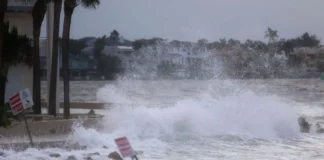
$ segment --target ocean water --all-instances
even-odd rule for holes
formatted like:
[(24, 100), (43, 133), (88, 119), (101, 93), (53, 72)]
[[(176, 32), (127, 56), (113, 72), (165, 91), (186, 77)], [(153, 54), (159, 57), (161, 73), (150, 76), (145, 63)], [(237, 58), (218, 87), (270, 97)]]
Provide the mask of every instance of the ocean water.
[[(227, 160), (238, 159), (279, 160), (324, 159), (324, 135), (315, 133), (314, 129), (309, 133), (300, 133), (297, 118), (302, 115), (312, 122), (321, 120), (320, 116), (324, 115), (323, 103), (324, 85), (322, 81), (315, 79), (288, 80), (177, 80), (143, 81), (135, 80), (84, 82), (71, 82), (72, 101), (94, 101), (121, 104), (117, 107), (107, 110), (101, 110), (100, 113), (107, 116), (102, 122), (105, 127), (103, 131), (99, 132), (93, 129), (86, 129), (76, 126), (74, 132), (67, 136), (68, 139), (87, 146), (87, 150), (75, 151), (69, 151), (57, 148), (52, 148), (41, 150), (31, 148), (22, 152), (16, 152), (12, 150), (3, 151), (6, 157), (0, 157), (0, 159), (13, 160), (67, 159), (68, 156), (73, 155), (80, 159), (86, 158), (89, 153), (97, 152), (101, 153), (91, 158), (95, 160), (108, 159), (107, 155), (113, 151), (118, 151), (113, 139), (123, 136), (127, 136), (134, 150), (143, 152), (137, 156), (142, 160), (207, 160), (222, 159)], [(58, 158), (48, 157), (50, 153), (58, 153), (62, 156)], [(47, 92), (45, 87), (42, 92)], [(108, 149), (101, 147), (106, 145)]]

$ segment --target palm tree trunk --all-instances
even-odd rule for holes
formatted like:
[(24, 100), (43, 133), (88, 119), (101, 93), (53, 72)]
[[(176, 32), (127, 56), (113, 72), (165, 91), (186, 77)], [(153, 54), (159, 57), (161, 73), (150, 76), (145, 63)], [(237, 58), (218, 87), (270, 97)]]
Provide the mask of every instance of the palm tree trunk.
[[(7, 10), (8, 4), (8, 0), (1, 0), (0, 3), (0, 78), (2, 79), (6, 79), (6, 75), (3, 66), (3, 38), (4, 40), (3, 34), (4, 20), (4, 16)], [(4, 97), (3, 98), (3, 101), (2, 98), (0, 100), (0, 105), (4, 104), (4, 100), (5, 92), (1, 90), (0, 97)], [(2, 89), (1, 87), (0, 89)]]
[(76, 0), (65, 0), (64, 3), (64, 15), (65, 13), (64, 21), (63, 32), (62, 39), (63, 37), (62, 50), (62, 65), (63, 71), (64, 91), (64, 118), (67, 119), (69, 118), (70, 114), (70, 101), (69, 92), (70, 88), (69, 83), (69, 44), (70, 36), (71, 20), (74, 9), (76, 6)]
[(46, 12), (47, 8), (46, 4), (46, 0), (37, 0), (32, 11), (33, 23), (33, 39), (34, 37), (33, 44), (34, 66), (33, 67), (34, 74), (33, 75), (33, 91), (34, 105), (34, 109), (33, 109), (35, 114), (41, 114), (41, 88), (40, 69), (40, 60), (39, 41), (42, 23), (44, 19)]
[(50, 82), (49, 99), (49, 114), (52, 115), (56, 116), (56, 95), (57, 89), (56, 91), (57, 79), (58, 59), (59, 45), (58, 47), (59, 41), (59, 34), (60, 20), (60, 16), (62, 5), (62, 0), (55, 0), (54, 3), (54, 20), (53, 39), (53, 43), (52, 58)]
[(6, 88), (7, 76), (9, 69), (9, 68), (6, 64), (5, 66), (3, 62), (1, 67), (3, 76), (0, 77), (0, 107), (4, 106), (5, 98), (5, 92)]

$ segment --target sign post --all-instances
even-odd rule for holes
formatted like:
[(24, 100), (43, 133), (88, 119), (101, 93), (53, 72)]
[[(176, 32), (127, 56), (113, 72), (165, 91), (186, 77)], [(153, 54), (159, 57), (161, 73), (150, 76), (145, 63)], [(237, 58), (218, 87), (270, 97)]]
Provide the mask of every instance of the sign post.
[(136, 154), (132, 148), (127, 138), (128, 137), (120, 137), (115, 139), (115, 143), (116, 143), (122, 156), (122, 157), (126, 158), (127, 157), (131, 157), (132, 159), (133, 160), (139, 160), (136, 155)]
[(9, 102), (12, 110), (13, 115), (17, 115), (22, 112), (22, 116), (25, 122), (27, 133), (29, 137), (31, 146), (33, 146), (33, 142), (32, 138), (28, 125), (25, 115), (25, 109), (31, 108), (34, 104), (31, 95), (30, 90), (27, 88), (15, 94), (9, 98)]

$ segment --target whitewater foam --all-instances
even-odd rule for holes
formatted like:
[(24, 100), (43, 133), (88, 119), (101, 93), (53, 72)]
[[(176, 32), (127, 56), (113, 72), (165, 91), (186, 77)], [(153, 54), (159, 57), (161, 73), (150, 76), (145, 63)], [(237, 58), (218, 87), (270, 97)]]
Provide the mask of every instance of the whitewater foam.
[[(118, 137), (127, 136), (132, 144), (133, 148), (144, 151), (150, 159), (155, 159), (151, 157), (167, 157), (168, 153), (172, 150), (172, 157), (188, 158), (182, 155), (202, 151), (196, 147), (206, 148), (219, 145), (235, 145), (238, 143), (244, 145), (255, 145), (266, 142), (269, 140), (286, 140), (300, 137), (299, 127), (297, 121), (298, 116), (295, 110), (287, 102), (276, 96), (259, 95), (251, 90), (240, 90), (231, 94), (219, 95), (215, 92), (210, 93), (211, 89), (190, 98), (183, 99), (167, 107), (150, 107), (143, 105), (139, 105), (135, 107), (116, 107), (102, 113), (106, 115), (103, 121), (105, 128), (103, 132), (99, 132), (93, 129), (87, 129), (80, 127), (74, 127), (75, 132), (71, 136), (71, 140), (87, 146), (94, 150), (99, 148), (104, 145), (108, 147), (111, 151), (118, 150), (113, 140)], [(105, 87), (100, 90), (102, 94), (105, 90), (112, 87)], [(216, 156), (214, 155), (196, 155), (200, 157)], [(125, 94), (121, 93), (124, 99), (129, 99)], [(192, 143), (191, 147), (187, 146)], [(262, 139), (260, 143), (258, 139)]]
[[(103, 131), (98, 131), (94, 129), (86, 129), (77, 125), (74, 126), (74, 131), (68, 138), (71, 142), (76, 142), (83, 146), (87, 146), (87, 149), (83, 151), (74, 151), (70, 152), (62, 149), (49, 149), (41, 150), (29, 149), (25, 152), (3, 151), (7, 155), (6, 159), (13, 160), (19, 157), (26, 157), (32, 159), (44, 158), (48, 160), (48, 155), (53, 152), (60, 153), (62, 159), (66, 158), (71, 155), (75, 155), (78, 158), (84, 158), (86, 154), (93, 152), (105, 153), (92, 159), (99, 159), (106, 158), (109, 153), (113, 151), (119, 151), (113, 139), (123, 136), (127, 136), (135, 150), (145, 151), (140, 159), (154, 159), (158, 158), (183, 159), (188, 159), (194, 155), (199, 159), (221, 156), (233, 156), (227, 148), (232, 148), (237, 145), (242, 146), (258, 145), (261, 143), (267, 143), (273, 145), (271, 140), (288, 140), (300, 137), (299, 127), (297, 121), (298, 114), (290, 104), (279, 97), (273, 95), (259, 94), (250, 89), (238, 86), (237, 84), (227, 82), (216, 84), (204, 84), (208, 88), (194, 86), (190, 89), (185, 85), (186, 91), (178, 85), (177, 88), (183, 92), (197, 92), (165, 107), (153, 107), (145, 105), (132, 105), (135, 107), (124, 106), (116, 107), (109, 110), (104, 110), (99, 114), (104, 114), (105, 118), (101, 122), (105, 127)], [(133, 103), (132, 99), (125, 88), (120, 89), (121, 84), (109, 84), (98, 90), (97, 95), (99, 101), (108, 103), (115, 102), (122, 102)], [(165, 86), (158, 86), (157, 91), (168, 90)], [(133, 86), (137, 89), (130, 92), (142, 92), (139, 87)], [(139, 93), (132, 96), (143, 96)], [(101, 147), (106, 145), (108, 149)], [(222, 151), (222, 155), (217, 154)], [(219, 151), (211, 152), (216, 149)]]
[(215, 99), (207, 94), (195, 99), (187, 99), (179, 101), (173, 106), (165, 108), (149, 108), (144, 106), (140, 106), (133, 108), (115, 108), (110, 111), (107, 116), (109, 121), (107, 125), (110, 131), (126, 134), (134, 134), (140, 137), (150, 137), (164, 140), (168, 139), (177, 138), (174, 136), (185, 134), (190, 134), (204, 136), (213, 136), (223, 134), (229, 134), (246, 135), (257, 138), (284, 138), (298, 135), (297, 113), (287, 104), (281, 102), (279, 98), (274, 96), (259, 96), (252, 92), (246, 92), (238, 95), (233, 95), (219, 99)]
[(121, 90), (123, 89), (117, 87), (113, 85), (105, 85), (104, 87), (99, 89), (96, 95), (97, 99), (97, 101), (102, 102), (113, 103), (122, 104), (126, 104), (132, 102), (128, 99), (124, 97), (126, 97), (126, 93)]

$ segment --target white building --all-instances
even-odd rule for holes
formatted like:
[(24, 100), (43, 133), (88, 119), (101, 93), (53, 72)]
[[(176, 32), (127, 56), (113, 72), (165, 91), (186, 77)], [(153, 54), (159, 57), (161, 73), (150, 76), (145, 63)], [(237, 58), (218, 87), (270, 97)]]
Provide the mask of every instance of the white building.
[(102, 52), (104, 55), (109, 56), (114, 56), (118, 57), (121, 61), (122, 63), (122, 67), (125, 68), (131, 68), (131, 67), (133, 63), (133, 57), (131, 55), (134, 51), (133, 47), (127, 46), (105, 46)]

